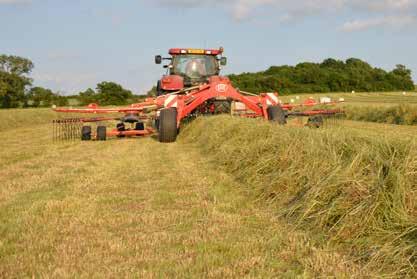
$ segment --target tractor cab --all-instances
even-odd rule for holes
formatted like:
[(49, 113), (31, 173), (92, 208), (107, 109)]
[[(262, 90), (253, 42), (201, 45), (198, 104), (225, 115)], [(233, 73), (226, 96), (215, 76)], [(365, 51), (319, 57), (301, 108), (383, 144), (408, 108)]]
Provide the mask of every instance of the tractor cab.
[(184, 88), (198, 85), (207, 82), (210, 77), (219, 75), (220, 73), (221, 66), (226, 65), (227, 61), (225, 57), (219, 57), (223, 52), (223, 48), (216, 50), (194, 49), (180, 49), (177, 48), (169, 50), (170, 58), (163, 58), (159, 55), (155, 57), (156, 64), (161, 64), (163, 60), (167, 60), (171, 62), (163, 67), (168, 69), (167, 75), (164, 75), (157, 85), (157, 92), (158, 96), (174, 91), (180, 90)]

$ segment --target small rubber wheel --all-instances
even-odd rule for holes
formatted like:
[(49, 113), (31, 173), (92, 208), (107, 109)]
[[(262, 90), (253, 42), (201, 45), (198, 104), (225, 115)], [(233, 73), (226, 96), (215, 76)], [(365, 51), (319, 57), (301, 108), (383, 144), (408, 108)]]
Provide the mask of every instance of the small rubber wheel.
[(271, 122), (275, 122), (281, 125), (285, 125), (287, 123), (286, 114), (284, 110), (283, 110), (281, 106), (277, 105), (278, 106), (269, 106), (267, 109), (268, 118)]
[(313, 116), (309, 118), (307, 122), (307, 126), (314, 128), (319, 128), (324, 125), (324, 120), (322, 116), (320, 115), (316, 115), (318, 116)]
[(91, 140), (91, 130), (92, 132), (91, 126), (83, 126), (81, 130), (81, 140), (83, 141), (87, 141)]
[[(126, 131), (125, 124), (122, 122), (121, 122), (117, 124), (116, 127), (117, 131), (122, 132), (122, 131)], [(119, 135), (116, 137), (122, 138), (126, 136), (123, 135)]]
[(164, 143), (168, 143), (175, 142), (178, 133), (177, 124), (177, 112), (176, 108), (168, 108), (160, 111), (159, 124), (159, 141)]
[(122, 121), (120, 124), (119, 122), (116, 126), (117, 130), (120, 131), (125, 131), (125, 125)]
[(141, 131), (145, 130), (144, 123), (142, 122), (137, 122), (135, 125), (135, 130), (140, 131)]
[(98, 126), (97, 129), (97, 140), (102, 141), (106, 141), (107, 134), (106, 130), (106, 126)]

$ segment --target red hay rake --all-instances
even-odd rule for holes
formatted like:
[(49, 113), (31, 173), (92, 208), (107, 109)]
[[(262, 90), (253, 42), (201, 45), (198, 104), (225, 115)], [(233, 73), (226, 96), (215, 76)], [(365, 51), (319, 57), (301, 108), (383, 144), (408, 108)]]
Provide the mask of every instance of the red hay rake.
[[(279, 99), (277, 93), (262, 93), (258, 95), (234, 88), (228, 78), (219, 75), (221, 65), (226, 65), (226, 59), (217, 57), (223, 53), (223, 48), (218, 50), (170, 49), (171, 58), (156, 56), (155, 60), (158, 65), (164, 60), (171, 60), (170, 64), (165, 66), (168, 70), (168, 74), (162, 77), (157, 86), (157, 97), (147, 98), (144, 102), (136, 103), (126, 107), (112, 108), (102, 108), (95, 104), (91, 104), (85, 108), (55, 108), (55, 112), (77, 114), (91, 114), (95, 116), (88, 118), (80, 117), (55, 120), (53, 132), (55, 139), (105, 140), (110, 137), (139, 137), (152, 135), (158, 133), (159, 142), (175, 142), (182, 122), (186, 119), (191, 119), (201, 115), (211, 115), (221, 113), (229, 113), (240, 117), (261, 118), (284, 125), (289, 117), (309, 117), (307, 125), (317, 127), (321, 126), (325, 117), (338, 115), (344, 113), (338, 109), (317, 109), (305, 110), (306, 107), (316, 107), (322, 104), (311, 98), (300, 104), (283, 104)], [(107, 128), (106, 122), (115, 122), (115, 128), (111, 129)], [(326, 102), (325, 106), (334, 105), (339, 102)], [(114, 115), (111, 117), (104, 117), (106, 115)], [(95, 123), (95, 130), (91, 127)]]

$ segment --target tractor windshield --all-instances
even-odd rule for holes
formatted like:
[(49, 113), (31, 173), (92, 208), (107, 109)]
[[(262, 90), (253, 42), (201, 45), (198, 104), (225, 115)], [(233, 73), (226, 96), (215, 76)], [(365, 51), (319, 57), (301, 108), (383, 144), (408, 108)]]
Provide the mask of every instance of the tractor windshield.
[(172, 66), (173, 66), (172, 73), (184, 76), (190, 79), (199, 79), (218, 74), (218, 69), (217, 60), (215, 56), (207, 55), (177, 55), (173, 57)]

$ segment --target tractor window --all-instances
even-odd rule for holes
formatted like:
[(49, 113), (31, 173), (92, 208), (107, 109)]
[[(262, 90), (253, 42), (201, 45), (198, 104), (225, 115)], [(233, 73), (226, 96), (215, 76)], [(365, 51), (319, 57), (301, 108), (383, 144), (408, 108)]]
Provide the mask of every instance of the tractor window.
[(214, 56), (196, 55), (178, 55), (173, 58), (173, 63), (172, 73), (182, 75), (192, 79), (198, 79), (204, 77), (211, 76), (217, 74), (217, 61)]

